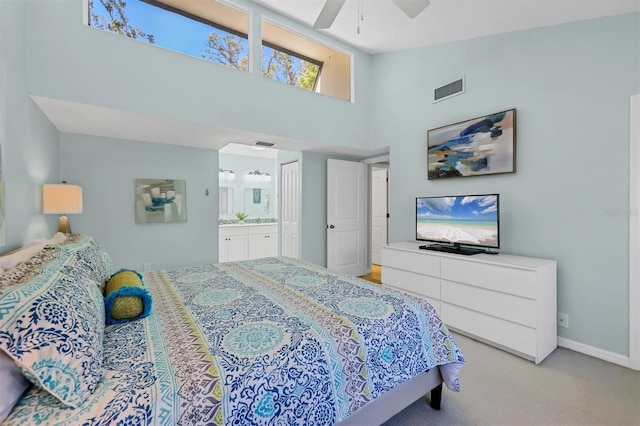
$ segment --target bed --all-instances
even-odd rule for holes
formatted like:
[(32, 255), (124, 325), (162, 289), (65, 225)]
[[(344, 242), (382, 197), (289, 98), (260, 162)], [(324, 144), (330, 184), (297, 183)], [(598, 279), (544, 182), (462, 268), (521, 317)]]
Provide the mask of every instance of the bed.
[(47, 245), (31, 258), (0, 275), (0, 352), (4, 357), (0, 369), (13, 368), (13, 375), (28, 379), (26, 392), (18, 392), (17, 400), (3, 424), (99, 424), (340, 425), (380, 424), (431, 390), (431, 405), (439, 409), (442, 382), (452, 391), (460, 391), (457, 376), (465, 361), (451, 334), (428, 303), (300, 260), (280, 257), (186, 267), (145, 273), (142, 280), (152, 299), (152, 308), (146, 318), (105, 326), (103, 291), (106, 283), (113, 272), (109, 256), (93, 238), (76, 233), (63, 242)]

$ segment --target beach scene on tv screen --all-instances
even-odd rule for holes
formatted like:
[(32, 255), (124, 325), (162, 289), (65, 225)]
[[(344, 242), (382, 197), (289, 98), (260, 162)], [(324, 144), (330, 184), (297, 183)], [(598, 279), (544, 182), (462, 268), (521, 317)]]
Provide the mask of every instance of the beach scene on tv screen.
[(496, 195), (480, 196), (446, 197), (418, 198), (416, 206), (416, 239), (425, 240), (494, 247), (498, 247), (498, 208)]

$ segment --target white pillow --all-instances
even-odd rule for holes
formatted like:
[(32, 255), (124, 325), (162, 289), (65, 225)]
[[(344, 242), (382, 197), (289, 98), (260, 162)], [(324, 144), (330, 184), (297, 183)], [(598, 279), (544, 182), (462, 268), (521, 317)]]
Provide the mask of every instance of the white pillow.
[(49, 244), (49, 240), (42, 238), (41, 239), (35, 240), (24, 247), (17, 250), (11, 254), (0, 257), (0, 268), (7, 270), (29, 259), (41, 250), (48, 244)]
[(31, 384), (23, 375), (20, 369), (13, 360), (6, 355), (1, 349), (0, 351), (0, 395), (3, 395), (0, 399), (0, 422), (3, 422), (8, 416), (16, 403), (24, 392), (28, 389)]
[(41, 238), (35, 240), (29, 243), (25, 246), (14, 251), (7, 255), (0, 257), (0, 271), (9, 269), (29, 259), (41, 250), (47, 245), (53, 245), (62, 243), (67, 239), (67, 235), (61, 232), (57, 232), (51, 239)]
[(57, 232), (52, 238), (47, 241), (47, 244), (50, 245), (60, 244), (67, 240), (68, 237), (69, 236), (61, 232)]

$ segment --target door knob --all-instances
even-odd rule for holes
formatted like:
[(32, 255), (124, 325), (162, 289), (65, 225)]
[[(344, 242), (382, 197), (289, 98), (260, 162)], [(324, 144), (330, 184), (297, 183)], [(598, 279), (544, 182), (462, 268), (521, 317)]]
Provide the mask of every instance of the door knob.
[(332, 223), (329, 227), (330, 229), (334, 229), (335, 227)]

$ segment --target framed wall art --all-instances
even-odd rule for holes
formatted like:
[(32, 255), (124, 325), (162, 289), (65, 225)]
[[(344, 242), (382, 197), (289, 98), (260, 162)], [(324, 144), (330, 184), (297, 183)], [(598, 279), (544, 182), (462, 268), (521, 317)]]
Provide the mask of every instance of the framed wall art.
[(158, 179), (135, 179), (135, 211), (136, 223), (155, 223), (178, 222), (185, 222), (187, 217), (186, 206), (186, 180)]
[(429, 130), (427, 134), (427, 154), (428, 180), (434, 180), (453, 177), (463, 177), (509, 173), (515, 172), (516, 134), (516, 109), (511, 109)]

